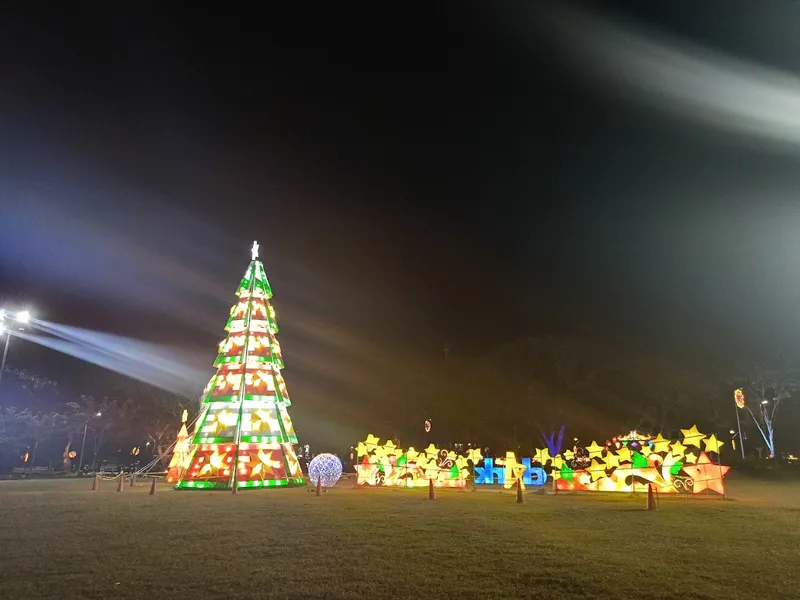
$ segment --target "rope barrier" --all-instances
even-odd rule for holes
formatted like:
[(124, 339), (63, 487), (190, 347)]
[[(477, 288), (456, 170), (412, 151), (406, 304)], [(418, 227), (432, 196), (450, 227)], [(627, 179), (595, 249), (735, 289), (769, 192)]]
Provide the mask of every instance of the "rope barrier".
[[(155, 477), (160, 476), (165, 478), (167, 471), (159, 472), (150, 474), (150, 470), (158, 464), (162, 459), (173, 451), (177, 443), (177, 438), (167, 449), (167, 451), (160, 457), (155, 457), (153, 460), (142, 467), (132, 472), (130, 476), (134, 475), (138, 477), (141, 475)], [(125, 474), (121, 472), (111, 477), (106, 476), (105, 477), (101, 471), (94, 472), (99, 476), (101, 480), (110, 481), (116, 480), (121, 475)], [(187, 424), (187, 428), (191, 428), (198, 420), (200, 415), (199, 414)]]

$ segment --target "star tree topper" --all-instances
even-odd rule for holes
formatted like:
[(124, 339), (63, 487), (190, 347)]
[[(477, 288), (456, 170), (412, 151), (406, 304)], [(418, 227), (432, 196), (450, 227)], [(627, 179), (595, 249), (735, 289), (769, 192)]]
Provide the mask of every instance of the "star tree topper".
[(252, 248), (251, 247), (252, 260), (257, 260), (258, 256), (259, 245), (257, 241), (254, 241)]

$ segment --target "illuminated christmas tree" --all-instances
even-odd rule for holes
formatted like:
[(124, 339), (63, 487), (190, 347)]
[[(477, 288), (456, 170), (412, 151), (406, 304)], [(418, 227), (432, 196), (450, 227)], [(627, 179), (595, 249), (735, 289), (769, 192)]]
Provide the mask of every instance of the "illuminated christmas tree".
[(203, 408), (192, 442), (194, 449), (188, 468), (176, 487), (180, 489), (231, 489), (269, 487), (305, 484), (301, 468), (293, 446), (298, 441), (287, 409), (291, 404), (281, 372), (284, 365), (276, 336), (278, 329), (275, 312), (270, 303), (272, 292), (262, 263), (258, 258), (258, 243), (253, 243), (252, 260), (237, 290), (238, 301), (232, 308), (226, 327), (229, 336), (220, 344), (218, 356), (214, 364), (218, 371), (209, 382), (203, 395)]
[(188, 411), (184, 410), (182, 416), (182, 424), (177, 436), (173, 454), (169, 464), (166, 479), (166, 483), (176, 483), (183, 476), (190, 458), (190, 450), (189, 435), (187, 430), (186, 423), (188, 416)]

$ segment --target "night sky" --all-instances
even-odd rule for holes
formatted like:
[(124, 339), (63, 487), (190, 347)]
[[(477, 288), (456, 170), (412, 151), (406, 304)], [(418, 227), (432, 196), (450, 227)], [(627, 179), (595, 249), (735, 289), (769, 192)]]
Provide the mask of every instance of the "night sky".
[[(693, 82), (713, 88), (714, 97), (765, 113), (777, 132), (767, 134), (738, 115), (706, 119), (667, 91), (658, 102), (627, 84), (637, 76), (622, 68), (628, 57), (644, 56), (634, 44), (624, 45), (618, 64), (591, 45), (608, 41), (598, 22), (677, 49), (692, 43), (691, 60), (717, 68), (726, 59), (784, 75), (800, 71), (800, 4), (786, 0), (685, 2), (604, 4), (603, 14), (571, 3), (469, 3), (280, 9), (268, 5), (257, 13), (222, 14), (155, 3), (84, 3), (62, 7), (0, 9), (0, 294), (7, 304), (26, 303), (47, 320), (179, 346), (209, 366), (255, 238), (273, 287), (295, 405), (322, 406), (328, 393), (349, 410), (365, 410), (370, 389), (385, 388), (411, 361), (440, 362), (445, 340), (458, 355), (472, 356), (523, 335), (583, 335), (617, 344), (683, 357), (755, 355), (797, 348), (800, 283), (798, 132), (786, 104), (800, 96), (793, 88), (773, 102), (737, 93), (725, 82), (695, 76)], [(27, 355), (55, 373), (75, 363), (35, 348)], [(670, 65), (642, 76), (668, 81)]]

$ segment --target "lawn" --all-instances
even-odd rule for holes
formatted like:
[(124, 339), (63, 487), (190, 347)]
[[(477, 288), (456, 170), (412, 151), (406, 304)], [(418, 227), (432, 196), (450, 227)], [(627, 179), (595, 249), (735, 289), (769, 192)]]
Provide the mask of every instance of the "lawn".
[(0, 597), (27, 600), (211, 598), (313, 598), (373, 600), (382, 598), (535, 599), (668, 599), (783, 600), (800, 596), (800, 484), (729, 481), (730, 500), (662, 498), (658, 512), (643, 511), (644, 498), (621, 495), (548, 495), (528, 493), (522, 506), (515, 503), (514, 492), (442, 490), (436, 502), (426, 501), (427, 490), (366, 490), (343, 486), (318, 497), (304, 489), (252, 490), (235, 495), (220, 492), (174, 491), (164, 486), (151, 498), (146, 485), (117, 494), (114, 482), (104, 482), (100, 492), (91, 493), (89, 479), (0, 482)]

